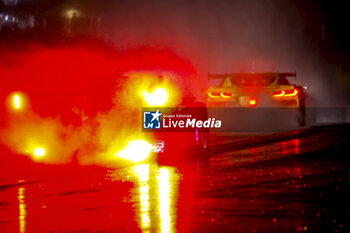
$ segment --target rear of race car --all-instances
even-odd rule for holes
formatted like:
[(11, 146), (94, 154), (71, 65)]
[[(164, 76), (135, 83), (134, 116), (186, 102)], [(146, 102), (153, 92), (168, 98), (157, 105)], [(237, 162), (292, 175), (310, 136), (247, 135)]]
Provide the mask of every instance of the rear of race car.
[(209, 75), (209, 81), (216, 81), (217, 84), (212, 86), (208, 89), (206, 98), (208, 107), (223, 107), (246, 108), (295, 108), (299, 113), (298, 121), (300, 125), (304, 125), (305, 103), (305, 95), (302, 87), (289, 83), (288, 79), (289, 77), (296, 78), (296, 73), (269, 73), (241, 73), (229, 74)]

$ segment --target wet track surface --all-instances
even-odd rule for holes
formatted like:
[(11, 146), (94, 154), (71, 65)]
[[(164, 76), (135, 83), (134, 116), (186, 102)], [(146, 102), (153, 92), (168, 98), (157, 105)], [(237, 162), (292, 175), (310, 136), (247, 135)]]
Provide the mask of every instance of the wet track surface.
[(212, 139), (213, 145), (209, 150), (210, 158), (208, 164), (184, 164), (177, 166), (168, 166), (151, 163), (116, 169), (111, 169), (70, 165), (42, 165), (24, 169), (10, 161), (1, 168), (14, 166), (0, 174), (0, 232), (349, 232), (349, 172), (349, 125), (341, 126), (322, 126), (275, 134), (214, 135)]

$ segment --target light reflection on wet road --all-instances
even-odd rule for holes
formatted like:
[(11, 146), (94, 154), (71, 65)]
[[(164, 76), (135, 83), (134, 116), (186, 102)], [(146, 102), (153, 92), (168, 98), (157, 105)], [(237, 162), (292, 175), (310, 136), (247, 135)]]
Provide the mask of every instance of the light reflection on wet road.
[(140, 229), (144, 232), (152, 232), (156, 231), (161, 232), (176, 232), (175, 228), (176, 218), (176, 202), (178, 193), (178, 183), (180, 176), (175, 167), (159, 167), (155, 164), (141, 164), (130, 168), (124, 169), (119, 169), (115, 171), (110, 171), (106, 178), (115, 181), (122, 179), (127, 179), (134, 182), (134, 188), (130, 191), (131, 195), (131, 202), (136, 203), (134, 207), (139, 216), (136, 217), (139, 222)]
[(21, 233), (25, 232), (26, 220), (26, 206), (24, 198), (25, 197), (24, 192), (25, 194), (25, 188), (23, 187), (19, 187), (18, 190), (18, 199), (19, 205), (18, 203), (19, 211), (19, 229), (20, 233)]
[(159, 165), (152, 163), (117, 169), (109, 169), (90, 167), (73, 168), (69, 173), (53, 175), (45, 179), (44, 175), (28, 180), (24, 177), (18, 177), (18, 183), (11, 183), (1, 180), (0, 189), (0, 232), (314, 232), (318, 231), (335, 232), (346, 232), (349, 209), (349, 205), (345, 203), (349, 195), (349, 164), (346, 156), (348, 151), (346, 129), (336, 127), (322, 129), (309, 133), (298, 133), (291, 137), (282, 137), (278, 135), (273, 139), (263, 136), (258, 140), (249, 136), (239, 137), (239, 141), (234, 141), (232, 137), (221, 139), (222, 145), (214, 147), (209, 163), (199, 166), (190, 163), (177, 167)]

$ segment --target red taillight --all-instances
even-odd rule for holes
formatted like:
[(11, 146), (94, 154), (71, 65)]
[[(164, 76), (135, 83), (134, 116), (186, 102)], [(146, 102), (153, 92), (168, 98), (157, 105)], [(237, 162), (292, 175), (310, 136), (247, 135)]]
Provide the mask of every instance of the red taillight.
[(249, 106), (253, 107), (257, 105), (257, 100), (255, 98), (251, 98), (249, 101)]
[(294, 90), (287, 90), (285, 91), (285, 95), (283, 96), (297, 96), (298, 94), (298, 90), (296, 89), (292, 89)]
[(285, 92), (284, 90), (278, 90), (280, 91), (276, 91), (273, 93), (273, 97), (279, 97), (284, 96)]
[(220, 95), (222, 98), (232, 98), (232, 94), (227, 92), (221, 92)]
[(212, 98), (226, 98), (224, 99), (232, 98), (232, 94), (228, 92), (220, 92), (210, 91), (208, 94), (209, 97)]
[(208, 96), (211, 98), (220, 98), (220, 92), (216, 92), (212, 91), (208, 93)]
[(288, 90), (280, 90), (276, 91), (273, 93), (273, 97), (277, 98), (280, 97), (293, 97), (298, 95), (298, 90), (296, 89), (290, 89)]

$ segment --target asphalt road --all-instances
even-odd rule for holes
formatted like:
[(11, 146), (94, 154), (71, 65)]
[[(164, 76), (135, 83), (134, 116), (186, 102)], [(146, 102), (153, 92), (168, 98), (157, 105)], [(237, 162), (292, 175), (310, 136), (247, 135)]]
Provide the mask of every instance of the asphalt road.
[(193, 163), (168, 166), (151, 163), (115, 169), (110, 169), (90, 166), (84, 167), (73, 165), (16, 165), (15, 160), (4, 160), (5, 153), (2, 147), (0, 178), (0, 232), (235, 232), (349, 232), (349, 200), (350, 195), (349, 184), (350, 179), (349, 160), (350, 153), (349, 125), (336, 125), (334, 126), (322, 126), (280, 133), (225, 135), (213, 135), (211, 139), (210, 158), (209, 162), (204, 164)]

